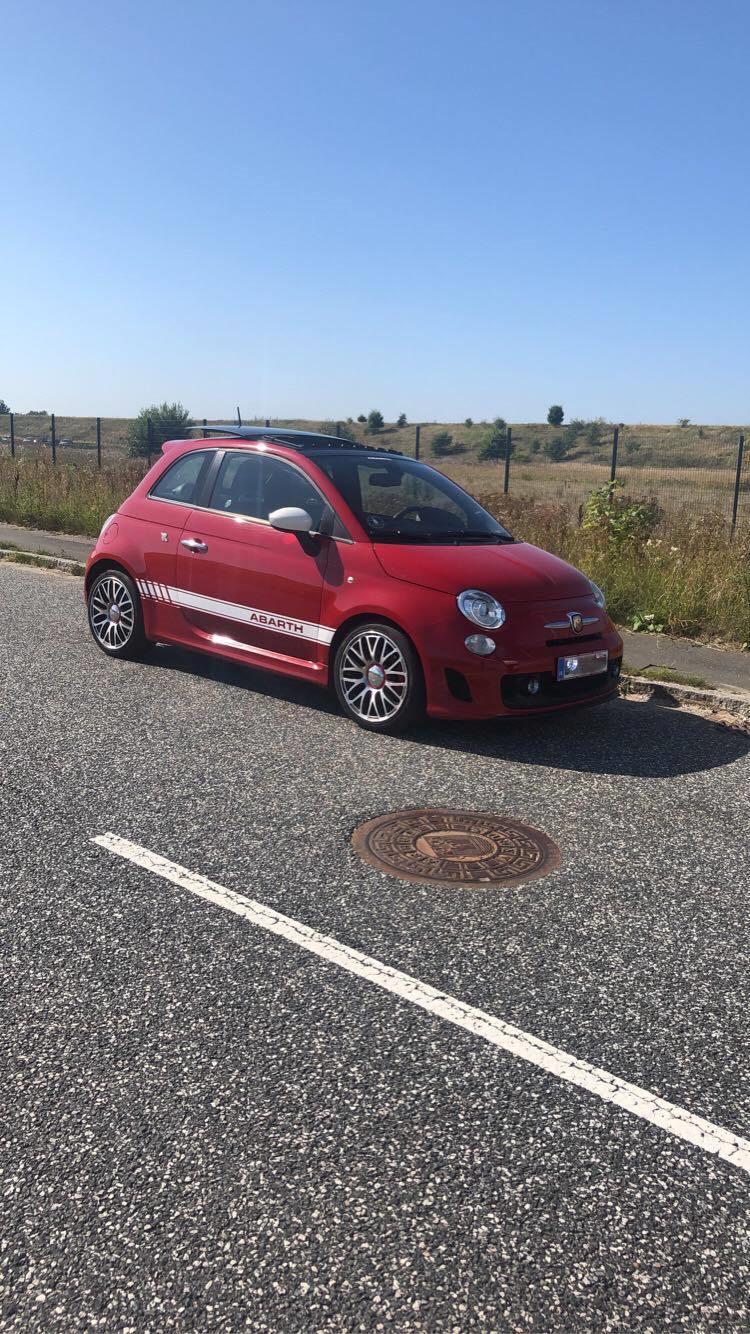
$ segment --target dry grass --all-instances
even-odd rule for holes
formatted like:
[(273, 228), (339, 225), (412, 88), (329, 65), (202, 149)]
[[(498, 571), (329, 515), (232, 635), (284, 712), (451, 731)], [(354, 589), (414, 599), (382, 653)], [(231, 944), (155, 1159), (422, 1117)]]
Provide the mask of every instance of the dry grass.
[[(636, 615), (651, 615), (670, 633), (742, 643), (750, 641), (750, 496), (743, 492), (744, 520), (731, 541), (724, 492), (714, 472), (684, 467), (659, 470), (660, 485), (647, 487), (635, 473), (623, 472), (629, 493), (639, 497), (655, 494), (666, 510), (650, 544), (634, 543), (608, 547), (600, 534), (580, 528), (578, 511), (588, 493), (608, 479), (608, 465), (591, 459), (574, 463), (514, 464), (512, 493), (504, 497), (499, 464), (462, 458), (448, 460), (445, 469), (522, 537), (566, 558), (605, 588), (613, 617), (628, 625)], [(47, 451), (21, 451), (15, 462), (0, 446), (0, 519), (29, 526), (97, 536), (104, 518), (115, 510), (144, 474), (145, 463), (106, 455), (103, 469), (60, 461), (53, 469)], [(707, 503), (697, 504), (699, 493), (691, 483), (701, 479)], [(672, 500), (665, 505), (667, 482)], [(750, 489), (750, 467), (745, 482)]]
[(652, 616), (666, 633), (742, 644), (750, 643), (750, 530), (737, 531), (733, 540), (728, 523), (720, 515), (696, 517), (688, 508), (664, 516), (650, 540), (611, 545), (601, 533), (579, 527), (576, 515), (563, 506), (496, 494), (482, 496), (483, 502), (517, 536), (558, 554), (582, 570), (606, 591), (610, 614), (620, 624), (630, 625), (636, 616)]
[(144, 464), (138, 461), (119, 460), (102, 468), (59, 465), (53, 468), (48, 458), (22, 457), (14, 461), (6, 456), (0, 458), (0, 519), (26, 526), (96, 536), (105, 518), (117, 508), (144, 475)]

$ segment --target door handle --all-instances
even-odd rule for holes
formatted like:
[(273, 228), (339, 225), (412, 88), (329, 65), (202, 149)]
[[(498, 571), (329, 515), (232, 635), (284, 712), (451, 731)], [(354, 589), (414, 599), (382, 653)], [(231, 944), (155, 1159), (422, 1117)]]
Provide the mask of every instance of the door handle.
[(207, 544), (199, 540), (193, 539), (181, 539), (181, 545), (193, 552), (197, 553), (201, 553), (208, 550)]

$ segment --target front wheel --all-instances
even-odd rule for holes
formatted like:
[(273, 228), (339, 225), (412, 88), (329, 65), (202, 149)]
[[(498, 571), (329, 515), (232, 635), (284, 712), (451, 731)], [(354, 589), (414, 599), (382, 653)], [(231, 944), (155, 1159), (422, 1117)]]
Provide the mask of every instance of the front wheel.
[(422, 716), (424, 709), (424, 686), (420, 664), (411, 643), (402, 632), (385, 623), (374, 622), (357, 626), (343, 639), (336, 652), (334, 664), (334, 682), (337, 696), (344, 712), (363, 728), (384, 733), (399, 732)]
[(146, 644), (140, 601), (134, 583), (122, 569), (108, 568), (93, 581), (88, 598), (88, 612), (90, 628), (98, 647), (109, 656), (121, 658), (136, 658), (144, 652)]

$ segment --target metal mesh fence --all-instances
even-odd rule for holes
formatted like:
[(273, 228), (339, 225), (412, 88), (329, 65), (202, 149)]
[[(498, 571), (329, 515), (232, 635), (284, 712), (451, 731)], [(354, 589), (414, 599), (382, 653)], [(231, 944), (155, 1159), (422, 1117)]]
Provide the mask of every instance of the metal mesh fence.
[[(655, 500), (665, 513), (687, 511), (696, 515), (715, 515), (744, 528), (750, 525), (750, 445), (740, 449), (741, 429), (736, 427), (627, 425), (614, 428), (605, 422), (573, 422), (566, 425), (487, 423), (387, 425), (371, 434), (363, 422), (314, 422), (288, 419), (272, 421), (272, 425), (347, 434), (359, 443), (394, 449), (434, 465), (480, 498), (498, 492), (557, 505), (578, 513), (592, 491), (616, 477), (629, 497)], [(55, 464), (115, 467), (127, 459), (130, 419), (63, 416), (37, 412), (0, 416), (0, 458), (11, 452), (18, 459), (51, 459)], [(153, 453), (158, 453), (161, 438), (153, 431)]]

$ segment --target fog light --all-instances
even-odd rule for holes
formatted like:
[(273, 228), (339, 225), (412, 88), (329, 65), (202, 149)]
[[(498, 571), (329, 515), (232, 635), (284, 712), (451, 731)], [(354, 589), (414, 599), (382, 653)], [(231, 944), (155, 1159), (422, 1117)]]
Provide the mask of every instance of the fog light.
[(527, 686), (528, 694), (535, 695), (540, 691), (540, 682), (538, 678), (533, 677), (529, 679)]
[(469, 651), (481, 656), (486, 656), (494, 652), (496, 646), (495, 641), (487, 636), (479, 634), (471, 634), (465, 640), (465, 645)]

